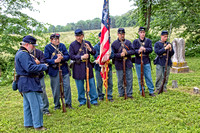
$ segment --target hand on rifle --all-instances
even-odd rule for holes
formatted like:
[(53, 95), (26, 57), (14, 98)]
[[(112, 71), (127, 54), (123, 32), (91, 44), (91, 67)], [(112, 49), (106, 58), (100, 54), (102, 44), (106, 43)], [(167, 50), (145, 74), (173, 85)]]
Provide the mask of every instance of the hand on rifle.
[(56, 58), (54, 62), (56, 63), (60, 63), (61, 61), (60, 57), (59, 59), (58, 57), (57, 60)]
[(60, 54), (57, 54), (57, 58), (61, 59), (62, 61), (63, 57), (61, 54)]
[(138, 52), (139, 53), (143, 52), (144, 51), (145, 53), (146, 49), (146, 48), (142, 46), (141, 46)]
[(35, 61), (37, 65), (41, 63), (40, 62), (36, 57)]
[(86, 48), (90, 51), (92, 51), (92, 50), (88, 43), (85, 43)]
[(127, 55), (127, 52), (125, 48), (123, 48), (122, 52), (126, 53), (124, 54)]
[(89, 55), (87, 54), (85, 54), (81, 56), (81, 60), (84, 60), (89, 58)]
[(121, 57), (124, 57), (126, 55), (125, 52), (122, 52), (121, 55)]
[(172, 49), (171, 44), (168, 44), (165, 48), (165, 50), (169, 49), (171, 52)]

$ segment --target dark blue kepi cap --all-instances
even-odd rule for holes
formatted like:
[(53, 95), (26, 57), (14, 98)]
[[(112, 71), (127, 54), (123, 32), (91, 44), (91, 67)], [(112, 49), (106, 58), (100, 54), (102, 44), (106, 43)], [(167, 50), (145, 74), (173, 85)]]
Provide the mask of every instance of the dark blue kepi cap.
[(61, 34), (55, 33), (51, 35), (50, 38), (51, 39), (55, 38), (59, 38), (61, 36), (59, 35)]
[(75, 32), (75, 36), (78, 36), (83, 35), (83, 31), (80, 29), (76, 29)]
[(101, 32), (99, 32), (98, 36), (101, 37)]
[(162, 30), (161, 35), (168, 35), (168, 31), (163, 31)]
[(140, 31), (145, 31), (145, 28), (144, 27), (140, 27), (139, 30)]
[(125, 29), (123, 28), (119, 28), (118, 30), (118, 34), (120, 34), (125, 33)]
[(29, 35), (23, 37), (23, 42), (31, 44), (35, 46), (38, 46), (38, 44), (36, 44), (36, 42), (37, 40), (33, 37)]

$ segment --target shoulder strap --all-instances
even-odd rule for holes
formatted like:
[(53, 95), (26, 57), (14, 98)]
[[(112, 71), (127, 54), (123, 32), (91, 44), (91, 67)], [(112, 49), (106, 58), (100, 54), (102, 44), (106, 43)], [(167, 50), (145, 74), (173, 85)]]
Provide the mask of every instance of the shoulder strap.
[(146, 42), (148, 38), (145, 38), (144, 42), (142, 43), (139, 38), (137, 39), (141, 46), (145, 45)]
[(51, 43), (51, 45), (57, 52), (63, 56), (63, 53)]
[(123, 48), (127, 48), (127, 50), (130, 50), (128, 46), (124, 43), (126, 43), (126, 39), (123, 43), (123, 41), (121, 41), (120, 40), (121, 46), (118, 51), (118, 54)]
[[(81, 55), (79, 54), (81, 53), (83, 49), (84, 43), (81, 43), (81, 46), (77, 54), (77, 55)], [(85, 41), (84, 40), (84, 42), (85, 42)]]

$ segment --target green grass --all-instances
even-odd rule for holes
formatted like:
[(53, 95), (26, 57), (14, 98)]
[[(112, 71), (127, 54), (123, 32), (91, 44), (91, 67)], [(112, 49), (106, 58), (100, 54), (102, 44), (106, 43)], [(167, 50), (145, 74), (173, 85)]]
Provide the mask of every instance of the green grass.
[[(59, 32), (61, 36), (60, 37), (60, 42), (65, 44), (68, 45), (75, 40), (74, 31), (69, 31), (67, 32)], [(138, 32), (138, 28), (140, 27), (126, 27), (124, 28), (126, 33), (125, 38), (131, 41), (132, 43), (133, 41), (133, 40), (137, 38)], [(115, 40), (117, 39), (117, 32), (118, 28), (111, 28), (110, 31), (110, 35), (111, 43)], [(93, 33), (97, 38), (99, 31), (100, 33), (100, 29), (98, 30), (88, 30), (84, 31), (85, 39), (87, 39), (88, 38), (90, 33)], [(171, 37), (171, 41), (178, 37), (178, 34), (173, 31)], [(48, 39), (49, 37), (52, 33), (47, 33), (46, 36)], [(39, 42), (37, 43), (40, 45), (44, 46), (47, 44), (42, 44)], [(181, 28), (180, 30), (175, 31), (177, 32), (181, 32)], [(40, 37), (35, 37), (38, 38), (43, 39)], [(93, 46), (96, 44), (92, 44)], [(157, 34), (160, 35), (160, 33)]]
[[(113, 81), (114, 85), (113, 89), (114, 103), (102, 101), (98, 107), (94, 106), (90, 109), (85, 106), (78, 108), (79, 104), (77, 98), (77, 91), (74, 80), (71, 77), (72, 99), (74, 110), (67, 110), (66, 114), (59, 110), (54, 111), (53, 99), (50, 87), (49, 77), (47, 76), (45, 80), (46, 84), (47, 94), (49, 99), (51, 116), (44, 115), (44, 126), (48, 128), (47, 132), (148, 132), (185, 132), (200, 132), (200, 115), (199, 94), (192, 94), (193, 87), (200, 85), (200, 67), (199, 69), (200, 62), (198, 58), (186, 58), (191, 71), (190, 73), (178, 74), (171, 74), (169, 78), (168, 88), (170, 88), (168, 92), (157, 96), (153, 98), (149, 96), (147, 91), (146, 94), (146, 98), (139, 96), (137, 79), (135, 70), (133, 73), (133, 94), (134, 98), (133, 100), (129, 99), (125, 101), (123, 98), (118, 98), (117, 83), (117, 78), (115, 70), (113, 68)], [(23, 99), (17, 91), (12, 91), (11, 84), (7, 86), (1, 87), (0, 92), (0, 132), (35, 132), (34, 129), (24, 129), (23, 124)], [(173, 89), (171, 88), (172, 80), (178, 80), (178, 89)], [(155, 67), (153, 64), (152, 73), (154, 84), (155, 82)]]

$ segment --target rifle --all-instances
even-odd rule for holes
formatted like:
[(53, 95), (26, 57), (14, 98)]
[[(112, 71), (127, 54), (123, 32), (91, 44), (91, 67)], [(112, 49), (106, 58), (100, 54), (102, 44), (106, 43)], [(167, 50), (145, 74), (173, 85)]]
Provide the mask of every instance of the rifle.
[(144, 52), (141, 52), (141, 86), (142, 92), (142, 96), (145, 97), (144, 88), (143, 90), (144, 85), (144, 81), (143, 77), (144, 73), (143, 64), (143, 54), (142, 53)]
[[(166, 52), (167, 56), (166, 60), (165, 65), (164, 78), (161, 86), (159, 90), (158, 94), (163, 93), (164, 85), (166, 81), (167, 70), (169, 57), (169, 49), (167, 49), (167, 54)], [(170, 43), (170, 38), (171, 32), (172, 22), (170, 25), (170, 30), (169, 41)]]
[[(126, 61), (127, 57), (123, 57), (123, 83), (124, 93), (124, 97), (125, 101), (127, 98), (127, 94), (126, 90), (127, 86), (126, 77), (126, 69), (125, 71), (126, 67)], [(121, 43), (124, 49), (125, 46), (124, 43), (121, 39)]]
[(59, 75), (60, 89), (60, 94), (62, 105), (63, 114), (65, 111), (66, 113), (66, 106), (65, 106), (63, 98), (64, 98), (64, 93), (63, 82), (62, 71), (60, 67), (61, 64), (59, 62)]
[[(90, 89), (89, 82), (89, 70), (88, 63), (88, 59), (86, 59), (86, 97), (87, 101), (86, 104), (87, 102), (87, 107), (90, 108), (91, 108), (90, 102), (89, 99), (89, 93)], [(85, 46), (86, 50), (86, 54), (88, 54), (88, 51), (86, 47)], [(85, 44), (85, 42), (83, 39), (83, 44)]]

